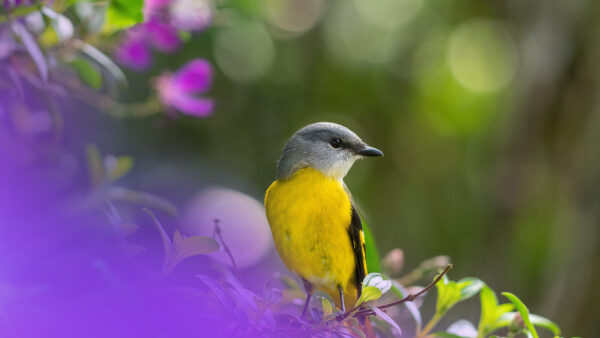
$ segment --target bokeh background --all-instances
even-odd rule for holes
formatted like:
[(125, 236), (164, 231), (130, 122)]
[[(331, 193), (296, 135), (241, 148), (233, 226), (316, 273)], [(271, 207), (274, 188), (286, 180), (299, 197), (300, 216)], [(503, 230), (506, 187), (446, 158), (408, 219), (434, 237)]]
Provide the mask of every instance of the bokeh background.
[[(359, 161), (345, 179), (369, 224), (381, 253), (397, 248), (404, 249), (406, 271), (433, 255), (448, 255), (456, 267), (450, 274), (455, 279), (470, 276), (479, 277), (496, 290), (517, 293), (533, 312), (554, 320), (567, 336), (600, 337), (600, 294), (596, 285), (600, 279), (600, 100), (600, 5), (594, 0), (549, 1), (333, 0), (240, 0), (214, 3), (217, 10), (211, 27), (190, 39), (178, 54), (156, 56), (155, 65), (149, 73), (126, 72), (130, 86), (117, 94), (122, 102), (142, 100), (150, 94), (147, 84), (165, 69), (175, 70), (191, 58), (203, 57), (213, 64), (214, 85), (208, 94), (217, 104), (212, 116), (202, 119), (162, 116), (118, 118), (80, 101), (64, 120), (66, 147), (82, 157), (87, 144), (94, 144), (105, 153), (133, 156), (136, 166), (123, 180), (123, 185), (165, 197), (183, 207), (206, 188), (223, 187), (234, 189), (261, 201), (274, 176), (275, 162), (287, 137), (306, 124), (321, 121), (338, 122), (353, 130), (368, 143), (384, 151), (386, 157)], [(479, 304), (474, 299), (455, 309), (448, 322), (464, 317), (476, 322)], [(277, 260), (275, 251), (270, 249), (267, 259)]]

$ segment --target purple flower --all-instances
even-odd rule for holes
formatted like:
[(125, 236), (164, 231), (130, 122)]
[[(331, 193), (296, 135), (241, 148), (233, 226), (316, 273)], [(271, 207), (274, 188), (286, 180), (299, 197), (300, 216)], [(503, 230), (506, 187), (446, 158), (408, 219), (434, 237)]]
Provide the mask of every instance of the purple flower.
[(189, 62), (173, 74), (165, 74), (159, 77), (156, 85), (160, 99), (166, 106), (177, 110), (185, 114), (198, 117), (205, 117), (212, 113), (214, 107), (213, 100), (200, 97), (196, 95), (204, 93), (210, 88), (212, 81), (212, 71), (209, 63), (205, 60), (197, 59)]
[(144, 40), (138, 37), (133, 37), (129, 36), (117, 48), (115, 55), (116, 59), (122, 64), (134, 70), (139, 71), (146, 70), (150, 66), (152, 58), (151, 52), (147, 46)]
[(148, 22), (141, 25), (144, 33), (145, 39), (149, 45), (156, 49), (166, 53), (171, 53), (175, 51), (180, 47), (181, 43), (176, 29), (171, 26), (161, 22), (157, 19), (153, 19)]
[(153, 19), (148, 22), (137, 25), (129, 29), (125, 38), (120, 45), (116, 48), (115, 55), (116, 59), (123, 65), (137, 71), (142, 71), (147, 69), (150, 65), (152, 61), (152, 56), (151, 49), (155, 49), (165, 53), (171, 53), (176, 51), (181, 45), (181, 41), (177, 33), (176, 29), (171, 26), (161, 22), (157, 19)]
[(149, 20), (156, 16), (160, 12), (166, 8), (172, 1), (173, 0), (146, 0), (145, 2), (144, 0), (144, 5), (143, 12), (145, 20)]

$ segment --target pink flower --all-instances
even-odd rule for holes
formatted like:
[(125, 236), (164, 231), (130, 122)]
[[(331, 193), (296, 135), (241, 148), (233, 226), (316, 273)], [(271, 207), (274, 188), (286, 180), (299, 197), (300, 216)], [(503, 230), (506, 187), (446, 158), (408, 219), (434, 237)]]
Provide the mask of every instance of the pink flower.
[(214, 105), (213, 100), (196, 96), (206, 92), (210, 87), (212, 83), (212, 72), (210, 64), (206, 60), (197, 59), (189, 62), (173, 74), (164, 74), (159, 77), (156, 85), (160, 99), (166, 106), (177, 110), (185, 114), (198, 117), (204, 117), (209, 115), (213, 112)]
[(125, 38), (117, 48), (115, 52), (116, 59), (123, 65), (137, 71), (143, 71), (150, 67), (152, 60), (151, 48), (166, 53), (173, 53), (181, 46), (181, 42), (175, 28), (161, 22), (157, 19), (153, 19), (148, 22), (137, 25), (129, 29)]
[(142, 27), (145, 39), (149, 45), (158, 50), (167, 53), (175, 52), (181, 45), (181, 41), (175, 28), (167, 24), (161, 22), (157, 19), (153, 19), (148, 22), (143, 24)]
[(150, 66), (152, 59), (152, 55), (144, 40), (138, 37), (128, 37), (116, 48), (115, 55), (116, 59), (122, 64), (136, 71), (141, 71), (145, 70)]
[(145, 0), (144, 3), (143, 14), (146, 21), (149, 20), (155, 16), (160, 12), (167, 7), (172, 0)]

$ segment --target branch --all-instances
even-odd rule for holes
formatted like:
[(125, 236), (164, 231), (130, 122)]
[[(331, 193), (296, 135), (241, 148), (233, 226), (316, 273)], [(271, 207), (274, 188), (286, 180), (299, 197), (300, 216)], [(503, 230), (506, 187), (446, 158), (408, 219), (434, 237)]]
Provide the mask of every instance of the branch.
[[(394, 302), (377, 307), (377, 308), (381, 310), (404, 303), (409, 301), (413, 301), (429, 290), (435, 285), (439, 282), (446, 273), (453, 268), (453, 264), (448, 264), (444, 270), (425, 288), (415, 294), (410, 294), (404, 298)], [(352, 317), (361, 317), (371, 315), (375, 315), (374, 311), (370, 309), (363, 309), (356, 312)]]
[(225, 243), (223, 239), (221, 234), (222, 232), (219, 226), (220, 219), (214, 219), (215, 226), (214, 231), (214, 235), (218, 240), (221, 246), (225, 252), (226, 252), (230, 259), (232, 263), (233, 268), (237, 273), (238, 269), (236, 263), (232, 254), (229, 248)]

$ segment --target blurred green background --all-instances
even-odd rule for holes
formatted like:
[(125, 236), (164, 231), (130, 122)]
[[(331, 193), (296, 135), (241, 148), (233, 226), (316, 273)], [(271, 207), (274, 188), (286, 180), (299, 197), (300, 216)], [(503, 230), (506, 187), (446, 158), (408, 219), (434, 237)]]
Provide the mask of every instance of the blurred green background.
[[(207, 119), (113, 119), (110, 123), (112, 138), (98, 137), (99, 148), (133, 155), (137, 160), (130, 184), (154, 192), (178, 190), (183, 200), (201, 186), (222, 185), (239, 189), (261, 200), (274, 175), (275, 162), (284, 143), (293, 132), (310, 122), (331, 121), (347, 126), (372, 145), (386, 152), (383, 159), (359, 161), (345, 180), (369, 222), (382, 254), (397, 246), (405, 251), (407, 270), (434, 255), (450, 255), (455, 266), (450, 277), (478, 276), (496, 290), (516, 292), (533, 312), (555, 320), (567, 335), (600, 336), (599, 291), (600, 227), (600, 6), (596, 0), (551, 1), (407, 0), (241, 0), (218, 4), (213, 28), (193, 38), (178, 55), (159, 57), (160, 68), (174, 69), (191, 57), (208, 58), (215, 67), (215, 84), (210, 94), (218, 104), (214, 115)], [(123, 99), (143, 99), (150, 75), (129, 74), (133, 84)], [(475, 299), (455, 310), (476, 322), (478, 304)]]

